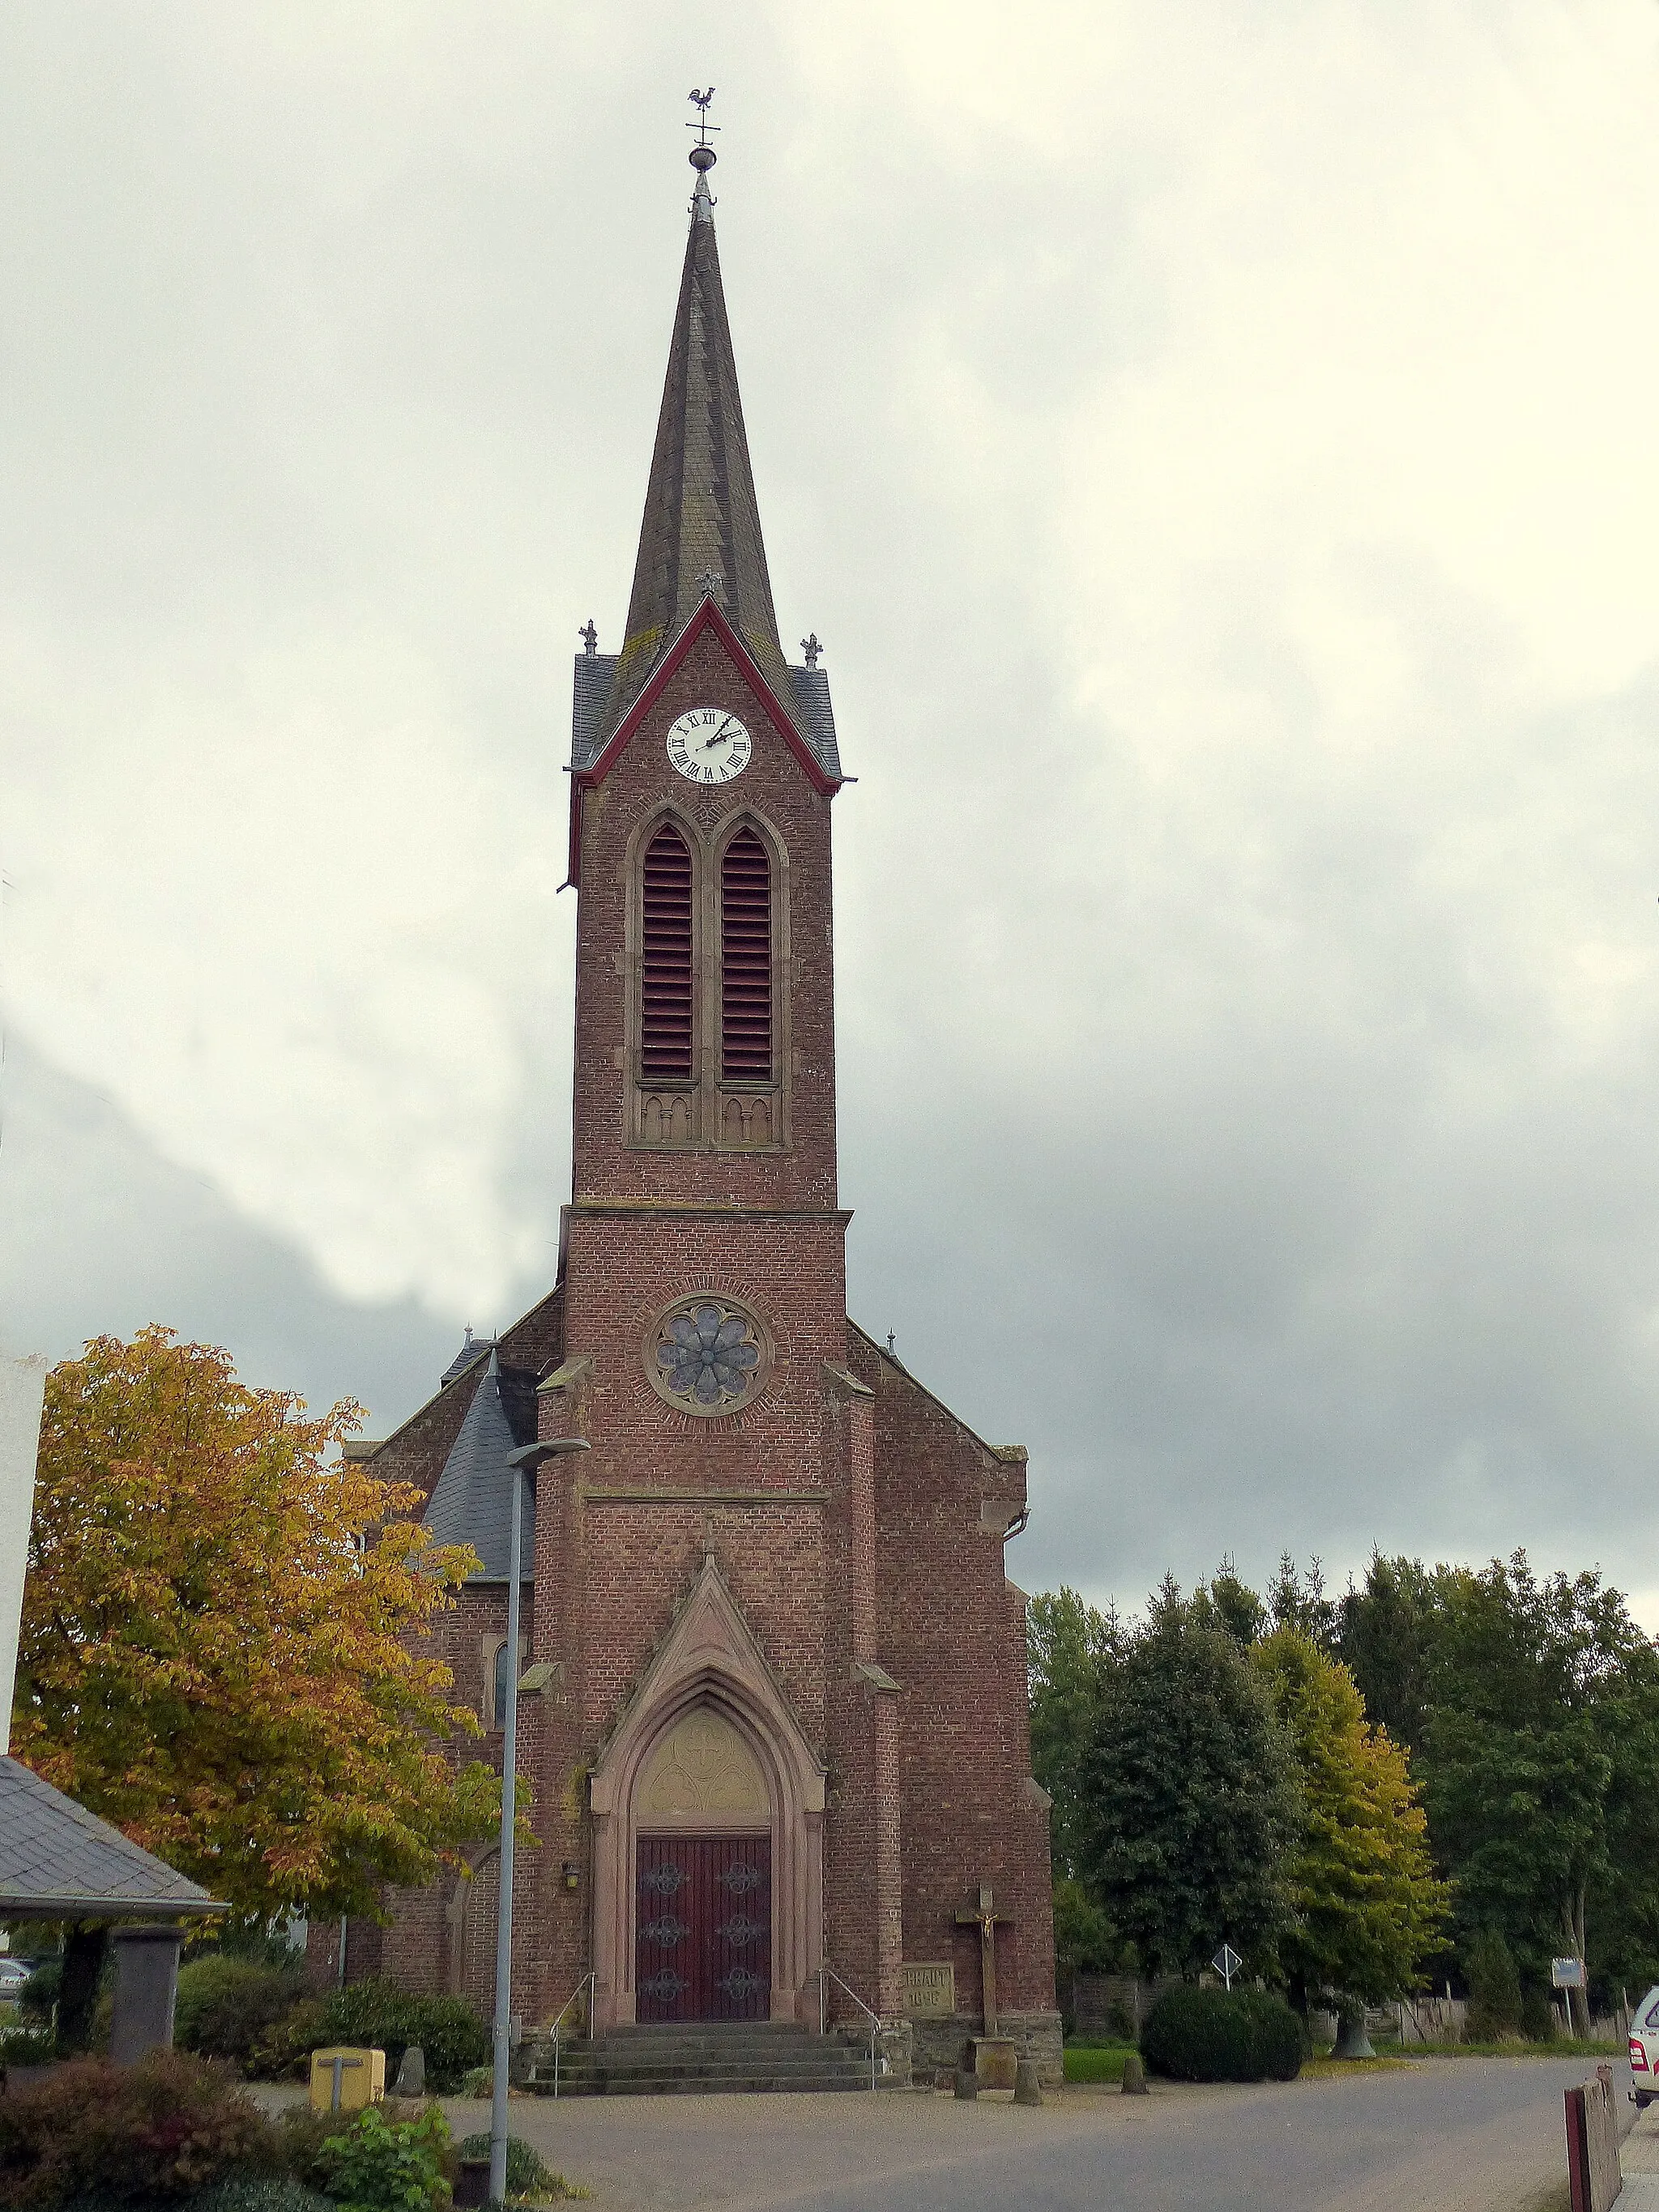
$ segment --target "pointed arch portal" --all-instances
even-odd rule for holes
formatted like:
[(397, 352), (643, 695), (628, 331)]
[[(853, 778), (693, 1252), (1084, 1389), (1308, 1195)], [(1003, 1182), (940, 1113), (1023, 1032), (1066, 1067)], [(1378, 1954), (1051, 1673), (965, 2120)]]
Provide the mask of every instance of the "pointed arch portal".
[[(814, 1973), (822, 1954), (824, 1770), (803, 1735), (763, 1654), (711, 1558), (589, 1781), (594, 1846), (595, 2026), (599, 2029), (648, 2017), (817, 2019)], [(700, 1947), (683, 1972), (666, 1955), (688, 1942)], [(769, 1926), (759, 1921), (759, 1899), (769, 1888)]]

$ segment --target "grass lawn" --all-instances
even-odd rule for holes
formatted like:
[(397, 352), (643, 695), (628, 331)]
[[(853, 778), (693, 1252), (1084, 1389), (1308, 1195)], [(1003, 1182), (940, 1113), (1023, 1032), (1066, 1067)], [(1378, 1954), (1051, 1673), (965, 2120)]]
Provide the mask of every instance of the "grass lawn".
[(1336, 2059), (1327, 2054), (1316, 2053), (1304, 2060), (1298, 2080), (1340, 2079), (1389, 2070), (1397, 2070), (1409, 2064), (1411, 2060), (1391, 2051), (1383, 2052), (1369, 2060)]
[(1066, 2044), (1064, 2053), (1065, 2080), (1070, 2083), (1120, 2083), (1125, 2062), (1135, 2047), (1132, 2045), (1073, 2042)]
[(1601, 2060), (1623, 2059), (1627, 2054), (1625, 2044), (1597, 2042), (1577, 2039), (1559, 2038), (1547, 2041), (1531, 2042), (1518, 2039), (1488, 2041), (1437, 2042), (1390, 2046), (1402, 2050), (1410, 2057), (1488, 2057), (1554, 2058), (1583, 2057)]

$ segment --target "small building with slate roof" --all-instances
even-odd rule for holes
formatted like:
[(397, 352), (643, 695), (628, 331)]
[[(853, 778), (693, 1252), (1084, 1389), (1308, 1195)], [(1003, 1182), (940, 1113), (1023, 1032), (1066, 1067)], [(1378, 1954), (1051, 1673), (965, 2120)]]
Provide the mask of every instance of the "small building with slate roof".
[[(954, 2064), (962, 2036), (997, 2022), (1058, 2078), (1047, 1802), (1030, 1776), (1024, 1596), (1005, 1575), (1004, 1547), (1026, 1523), (1025, 1452), (983, 1440), (848, 1316), (836, 1154), (830, 817), (846, 783), (822, 648), (811, 633), (791, 665), (778, 635), (702, 148), (631, 592), (619, 649), (604, 653), (591, 621), (574, 665), (568, 878), (578, 891), (572, 1192), (554, 1286), (489, 1346), (469, 1338), (430, 1399), (375, 1451), (374, 1471), (420, 1486), (433, 1533), (474, 1545), (483, 1565), (432, 1638), (499, 1759), (511, 1451), (527, 1443), (580, 1438), (588, 1448), (544, 1462), (525, 1553), (520, 1658), (534, 1662), (518, 1735), (539, 1845), (515, 1865), (514, 2004), (530, 2027), (552, 2019), (591, 1973), (595, 2022), (769, 2021), (817, 2025), (824, 1965), (887, 2021), (906, 2018), (922, 2064)], [(349, 1930), (349, 1969), (493, 2002), (495, 1854), (483, 1845), (465, 1875), (389, 1898), (390, 1924)], [(831, 1983), (830, 2016), (854, 2008)]]
[(198, 1915), (216, 1916), (228, 1909), (204, 1891), (9, 1756), (0, 1756), (0, 1922), (30, 1920), (175, 1920)]

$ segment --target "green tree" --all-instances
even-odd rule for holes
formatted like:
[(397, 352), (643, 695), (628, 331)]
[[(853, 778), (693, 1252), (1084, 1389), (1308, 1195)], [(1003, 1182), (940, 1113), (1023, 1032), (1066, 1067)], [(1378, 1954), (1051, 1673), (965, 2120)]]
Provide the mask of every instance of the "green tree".
[(1521, 2033), (1523, 2011), (1522, 1992), (1514, 1958), (1500, 1929), (1486, 1928), (1478, 1930), (1466, 1949), (1466, 1974), (1469, 1990), (1468, 2033), (1474, 2040), (1489, 2041)]
[(1271, 1965), (1274, 1943), (1291, 1914), (1283, 1872), (1286, 1854), (1301, 1830), (1302, 1809), (1291, 1748), (1261, 1677), (1229, 1632), (1194, 1614), (1170, 1578), (1152, 1596), (1146, 1624), (1120, 1638), (1100, 1668), (1091, 1739), (1081, 1767), (1081, 1859), (1089, 1890), (1135, 1948), (1150, 1972), (1191, 1971), (1205, 1964), (1224, 1938), (1259, 1965)]
[(1419, 1561), (1373, 1553), (1362, 1589), (1350, 1589), (1340, 1601), (1336, 1652), (1354, 1676), (1372, 1723), (1385, 1728), (1395, 1742), (1414, 1753), (1425, 1739), (1431, 1694), (1430, 1680), (1434, 1642), (1449, 1590), (1461, 1571), (1440, 1567), (1430, 1571)]
[(1189, 1603), (1189, 1612), (1194, 1622), (1223, 1629), (1246, 1650), (1255, 1644), (1267, 1628), (1267, 1609), (1259, 1595), (1239, 1578), (1231, 1559), (1227, 1559), (1207, 1583), (1199, 1583)]
[(1282, 1551), (1277, 1572), (1267, 1591), (1267, 1607), (1273, 1630), (1290, 1627), (1300, 1630), (1323, 1652), (1334, 1650), (1340, 1610), (1325, 1589), (1322, 1563), (1316, 1556), (1311, 1559), (1305, 1572), (1299, 1571), (1291, 1553)]
[[(1423, 1768), (1434, 1841), (1457, 1877), (1459, 1920), (1466, 1930), (1500, 1930), (1525, 1973), (1540, 1979), (1553, 1948), (1593, 1963), (1592, 1933), (1604, 1913), (1612, 1938), (1598, 1946), (1601, 1966), (1618, 1962), (1617, 1943), (1653, 1923), (1659, 1802), (1659, 1653), (1631, 1620), (1623, 1598), (1593, 1572), (1538, 1579), (1522, 1554), (1446, 1582), (1433, 1649)], [(1579, 2031), (1588, 2030), (1587, 1992), (1572, 1994)]]
[(1039, 1595), (1029, 1600), (1027, 1639), (1032, 1769), (1035, 1778), (1051, 1797), (1051, 1852), (1055, 1880), (1076, 1879), (1079, 1867), (1082, 1762), (1091, 1737), (1101, 1667), (1114, 1647), (1117, 1632), (1115, 1621), (1087, 1604), (1076, 1591), (1063, 1586), (1058, 1593)]
[(1062, 1975), (1068, 1970), (1110, 1972), (1118, 1965), (1121, 1945), (1108, 1914), (1091, 1900), (1083, 1883), (1074, 1879), (1060, 1877), (1054, 1882), (1054, 1934), (1056, 1964)]
[(1371, 2004), (1402, 1994), (1414, 1984), (1419, 1962), (1434, 1944), (1449, 1911), (1445, 1887), (1433, 1876), (1424, 1814), (1410, 1779), (1405, 1753), (1381, 1730), (1368, 1725), (1361, 1697), (1347, 1669), (1320, 1650), (1303, 1629), (1286, 1625), (1266, 1638), (1252, 1655), (1293, 1747), (1302, 1784), (1304, 1819), (1285, 1869), (1295, 1918), (1279, 1941), (1279, 1957), (1299, 2008), (1320, 1994)]

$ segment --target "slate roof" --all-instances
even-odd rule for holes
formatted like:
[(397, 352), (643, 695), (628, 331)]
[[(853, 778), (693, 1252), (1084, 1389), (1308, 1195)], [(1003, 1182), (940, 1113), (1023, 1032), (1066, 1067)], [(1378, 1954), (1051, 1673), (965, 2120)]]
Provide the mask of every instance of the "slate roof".
[(9, 1918), (150, 1918), (222, 1912), (228, 1908), (11, 1757), (0, 1756), (0, 1922)]
[(446, 1385), (469, 1370), (492, 1348), (494, 1340), (489, 1338), (475, 1339), (469, 1326), (462, 1346), (441, 1376), (440, 1387)]
[[(488, 1370), (481, 1378), (442, 1470), (428, 1501), (422, 1523), (438, 1543), (470, 1543), (483, 1563), (471, 1582), (505, 1582), (509, 1577), (512, 1480), (509, 1456), (518, 1446), (504, 1400), (496, 1353), (491, 1346)], [(527, 1492), (521, 1543), (521, 1578), (533, 1580), (534, 1534), (534, 1494)]]
[(578, 655), (574, 660), (571, 766), (580, 771), (591, 766), (602, 748), (605, 713), (619, 656), (596, 653)]
[(826, 774), (839, 781), (842, 777), (827, 672), (821, 667), (791, 666), (787, 670), (797, 725)]
[[(711, 593), (787, 712), (794, 713), (794, 700), (778, 635), (720, 273), (707, 174), (698, 173), (622, 652), (616, 660), (605, 702), (586, 739), (592, 759), (639, 696), (656, 664), (701, 602), (706, 572), (718, 579)], [(579, 667), (577, 720), (584, 721), (581, 687), (601, 680)]]
[[(571, 767), (580, 771), (590, 768), (598, 757), (611, 726), (606, 712), (619, 656), (594, 653), (575, 656), (574, 665)], [(793, 708), (796, 726), (826, 774), (839, 782), (842, 774), (826, 671), (791, 665), (786, 670), (788, 685), (784, 702)], [(464, 1371), (458, 1364), (449, 1372)]]

